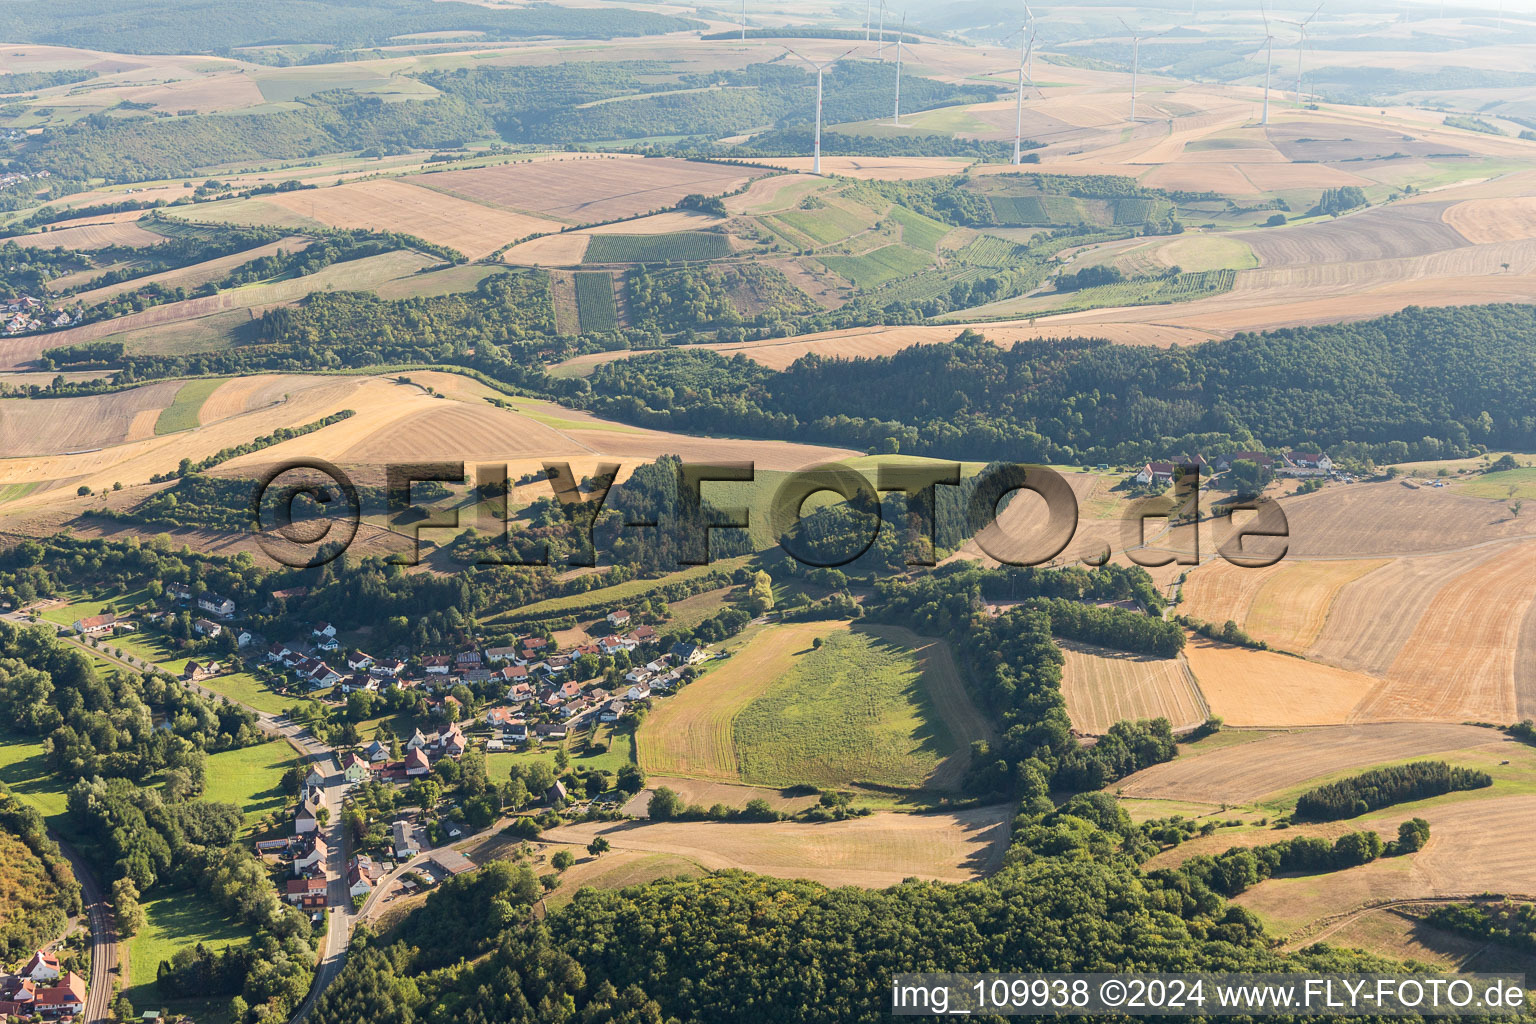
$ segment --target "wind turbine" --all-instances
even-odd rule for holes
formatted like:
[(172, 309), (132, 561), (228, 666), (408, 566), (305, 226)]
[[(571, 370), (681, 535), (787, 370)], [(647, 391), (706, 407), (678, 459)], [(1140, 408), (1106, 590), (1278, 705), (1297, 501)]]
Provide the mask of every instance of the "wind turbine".
[(1131, 86), (1131, 95), (1130, 122), (1134, 124), (1136, 120), (1136, 112), (1137, 87), (1139, 72), (1139, 43), (1144, 38), (1150, 38), (1140, 34), (1126, 23), (1123, 18), (1120, 18), (1122, 24), (1132, 36), (1133, 42), (1133, 70)]
[(745, 42), (746, 24), (746, 0), (741, 0), (740, 24), (741, 40)]
[(1018, 73), (1016, 109), (1016, 132), (1014, 144), (1013, 163), (1019, 166), (1022, 162), (1022, 119), (1026, 79), (1033, 89), (1034, 85), (1029, 69), (1032, 63), (1032, 50), (1035, 37), (1032, 15), (1029, 22), (1017, 32), (1021, 39), (1021, 44)]
[(885, 41), (883, 25), (886, 8), (886, 0), (880, 0), (879, 17), (879, 38), (877, 54), (878, 58), (882, 61), (884, 60), (883, 53)]
[(1305, 105), (1305, 100), (1302, 93), (1302, 85), (1303, 63), (1307, 33), (1307, 26), (1319, 13), (1323, 5), (1321, 1), (1310, 16), (1300, 21), (1281, 19), (1284, 23), (1292, 25), (1298, 29), (1300, 34), (1296, 79), (1296, 92), (1298, 105)]
[(850, 49), (837, 57), (822, 64), (816, 64), (793, 49), (786, 47), (788, 53), (815, 69), (817, 78), (815, 125), (813, 148), (813, 173), (820, 175), (822, 109), (823, 105), (823, 72), (855, 50)]
[(893, 126), (899, 127), (902, 58), (902, 47), (906, 14), (905, 9), (902, 16), (901, 25), (896, 42), (897, 57), (896, 62), (895, 103), (893, 122)]
[(864, 26), (865, 32), (865, 42), (869, 42), (871, 37), (872, 15), (872, 0), (866, 0), (866, 18)]
[(1261, 3), (1261, 14), (1264, 19), (1266, 34), (1264, 42), (1266, 49), (1266, 66), (1263, 103), (1261, 124), (1265, 126), (1269, 125), (1269, 98), (1272, 63), (1272, 52), (1274, 37), (1270, 30), (1267, 16), (1267, 12)]

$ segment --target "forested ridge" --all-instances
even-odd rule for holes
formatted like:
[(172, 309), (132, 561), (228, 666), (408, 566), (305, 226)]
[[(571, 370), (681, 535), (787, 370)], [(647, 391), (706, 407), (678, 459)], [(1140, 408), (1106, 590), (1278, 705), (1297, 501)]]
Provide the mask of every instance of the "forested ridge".
[(1441, 309), (1411, 308), (1376, 320), (1239, 335), (1223, 343), (1165, 350), (1084, 338), (1020, 342), (1004, 350), (969, 330), (950, 344), (914, 346), (890, 356), (844, 359), (807, 355), (780, 372), (741, 357), (694, 350), (651, 353), (600, 365), (591, 376), (588, 409), (629, 422), (669, 429), (852, 444), (929, 456), (968, 452), (977, 458), (1051, 462), (1127, 461), (1185, 450), (1265, 444), (1349, 448), (1382, 461), (1470, 452), (1475, 444), (1524, 450), (1536, 444), (1536, 308), (1512, 304)]

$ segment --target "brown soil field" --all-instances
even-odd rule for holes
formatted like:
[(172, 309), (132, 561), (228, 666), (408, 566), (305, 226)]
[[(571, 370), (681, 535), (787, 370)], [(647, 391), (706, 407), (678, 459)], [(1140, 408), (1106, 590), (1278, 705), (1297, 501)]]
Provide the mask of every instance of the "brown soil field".
[(1468, 244), (1461, 234), (1440, 219), (1446, 207), (1441, 203), (1376, 207), (1328, 221), (1317, 221), (1292, 227), (1237, 233), (1234, 237), (1251, 245), (1263, 268), (1321, 263), (1400, 258), (1456, 248)]
[(281, 193), (261, 200), (338, 227), (399, 231), (460, 250), (471, 259), (480, 258), (520, 238), (539, 232), (558, 231), (561, 226), (555, 221), (494, 208), (394, 179), (379, 179), (308, 191)]
[[(1387, 560), (1363, 560), (1359, 561), (1283, 561), (1275, 567), (1279, 570), (1265, 580), (1247, 610), (1244, 620), (1246, 632), (1283, 650), (1302, 653), (1314, 643), (1331, 611), (1335, 597), (1342, 587), (1386, 564)], [(1239, 570), (1253, 573), (1259, 570)]]
[(334, 378), (318, 375), (287, 374), (281, 375), (263, 374), (233, 378), (216, 388), (199, 409), (199, 425), (206, 425), (228, 417), (269, 406), (284, 400), (285, 396), (309, 387), (331, 382)]
[(1536, 238), (1536, 196), (1520, 196), (1497, 199), (1473, 199), (1460, 202), (1445, 209), (1443, 215), (1445, 222), (1474, 244)]
[[(23, 247), (53, 248), (58, 247), (83, 250), (89, 250), (115, 246), (150, 246), (164, 241), (166, 237), (141, 228), (130, 220), (107, 222), (98, 217), (78, 226), (68, 226), (71, 222), (62, 222), (65, 226), (56, 226), (50, 231), (18, 236), (7, 240)], [(142, 216), (142, 212), (134, 211), (134, 218)]]
[(741, 710), (764, 693), (809, 649), (812, 639), (831, 630), (847, 630), (849, 623), (810, 622), (779, 625), (756, 634), (722, 666), (713, 669), (674, 696), (660, 701), (635, 736), (637, 762), (649, 774), (671, 775), (734, 783), (740, 779), (738, 762), (731, 738), (732, 722)]
[(1421, 723), (1398, 723), (1331, 727), (1279, 734), (1255, 741), (1153, 766), (1122, 779), (1113, 789), (1127, 796), (1220, 804), (1244, 804), (1323, 775), (1382, 762), (1459, 749), (1502, 740), (1502, 734), (1474, 726)]
[(845, 821), (812, 824), (790, 822), (760, 823), (672, 822), (664, 823), (592, 823), (559, 827), (543, 833), (543, 841), (585, 847), (598, 833), (607, 837), (615, 850), (672, 854), (711, 870), (735, 868), (783, 878), (804, 878), (831, 886), (851, 885), (883, 889), (910, 877), (948, 881), (972, 880), (997, 870), (1007, 838), (1007, 824), (1014, 810), (1008, 807), (993, 807), (952, 813), (928, 814), (878, 813)]
[[(171, 404), (182, 381), (166, 381), (133, 389), (96, 396), (50, 399), (0, 399), (0, 450), (8, 458), (45, 456), (113, 445), (153, 434), (154, 420), (160, 410)], [(148, 434), (142, 429), (147, 416)]]
[(1514, 676), (1522, 624), (1536, 594), (1536, 542), (1526, 542), (1458, 576), (1439, 590), (1388, 672), (1388, 681), (1356, 712), (1360, 720), (1425, 719), (1447, 721), (1489, 721), (1508, 723), (1516, 720), (1517, 705)]
[(1222, 718), (1229, 725), (1241, 727), (1265, 726), (1286, 727), (1341, 724), (1351, 720), (1351, 712), (1379, 683), (1373, 677), (1280, 654), (1217, 643), (1192, 635), (1185, 653), (1195, 679), (1208, 704), (1211, 714)]
[[(758, 174), (748, 169), (670, 158), (648, 159), (604, 157), (504, 164), (491, 167), (441, 172), (409, 178), (415, 183), (504, 209), (523, 211), (559, 222), (585, 224), (613, 220), (668, 209), (689, 193), (716, 194), (736, 189)], [(559, 231), (560, 223), (541, 229)], [(520, 237), (513, 233), (505, 241)]]
[(1310, 659), (1380, 677), (1387, 674), (1438, 592), (1457, 576), (1490, 559), (1499, 559), (1502, 547), (1494, 546), (1427, 556), (1398, 559), (1340, 588), (1324, 625), (1312, 646), (1305, 652)]
[(1186, 664), (1182, 659), (1157, 659), (1084, 644), (1059, 641), (1066, 657), (1061, 688), (1075, 730), (1101, 736), (1114, 722), (1167, 717), (1176, 730), (1193, 727), (1206, 719), (1206, 710)]
[(291, 253), (302, 251), (311, 244), (311, 239), (295, 236), (291, 236), (272, 243), (198, 264), (77, 293), (69, 298), (70, 303), (79, 302), (89, 307), (118, 294), (134, 291), (152, 284), (170, 288), (183, 287), (190, 290), (225, 277), (235, 268), (249, 262), (273, 255), (280, 250)]

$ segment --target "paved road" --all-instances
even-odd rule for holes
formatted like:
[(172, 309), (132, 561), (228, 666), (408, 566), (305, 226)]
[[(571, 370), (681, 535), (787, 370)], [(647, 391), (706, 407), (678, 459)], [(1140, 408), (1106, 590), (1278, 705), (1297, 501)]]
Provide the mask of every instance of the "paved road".
[[(282, 737), (301, 754), (319, 764), (328, 781), (322, 791), (322, 803), (330, 813), (325, 836), (331, 853), (325, 872), (330, 882), (328, 926), (311, 992), (292, 1019), (297, 1024), (306, 1018), (320, 995), (342, 970), (352, 934), (363, 915), (352, 905), (346, 882), (347, 863), (351, 856), (351, 836), (343, 821), (342, 808), (346, 785), (340, 773), (338, 752), (315, 737), (306, 726), (283, 715), (275, 715), (232, 701), (255, 715), (266, 732)], [(94, 983), (118, 963), (115, 926), (97, 883), (79, 854), (68, 851), (84, 889), (89, 881), (102, 917), (93, 911), (90, 918), (93, 940), (93, 981), (88, 994), (85, 1024), (105, 1021), (111, 986)], [(22, 625), (49, 625), (63, 638), (91, 654), (128, 671), (140, 673), (156, 665), (132, 655), (116, 656), (106, 647), (91, 647), (62, 625), (40, 619), (33, 624), (24, 612), (12, 612), (3, 616)], [(187, 682), (191, 689), (213, 699), (226, 699), (223, 695), (198, 684)], [(91, 896), (86, 895), (87, 906), (92, 906)]]
[(83, 1024), (106, 1024), (110, 1007), (113, 973), (119, 962), (115, 919), (103, 892), (89, 865), (73, 847), (54, 836), (62, 853), (69, 862), (82, 888), (82, 897), (91, 933), (91, 979), (82, 1016)]

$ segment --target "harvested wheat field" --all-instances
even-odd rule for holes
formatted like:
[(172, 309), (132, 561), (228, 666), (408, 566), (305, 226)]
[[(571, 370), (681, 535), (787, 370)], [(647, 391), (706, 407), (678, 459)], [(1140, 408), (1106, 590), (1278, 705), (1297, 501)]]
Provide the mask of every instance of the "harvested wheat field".
[(675, 776), (652, 776), (647, 777), (647, 788), (629, 800), (623, 807), (624, 813), (639, 818), (648, 817), (648, 806), (650, 797), (657, 787), (665, 787), (675, 791), (686, 803), (709, 807), (718, 804), (733, 808), (741, 808), (754, 799), (766, 800), (776, 811), (796, 812), (814, 805), (819, 801), (819, 795), (786, 796), (784, 790), (768, 787), (719, 782)]
[[(166, 241), (165, 236), (146, 230), (130, 220), (105, 222), (100, 218), (92, 218), (90, 223), (70, 226), (71, 222), (62, 222), (63, 226), (55, 225), (53, 229), (46, 232), (16, 236), (5, 240), (23, 247), (44, 248), (62, 247), (67, 249), (90, 250), (116, 246), (140, 247), (153, 245)], [(134, 218), (143, 216), (142, 212), (134, 211)]]
[(337, 227), (401, 232), (459, 250), (471, 259), (477, 259), (530, 234), (560, 230), (561, 225), (554, 221), (495, 208), (394, 179), (379, 179), (313, 190), (291, 192), (265, 197), (262, 201)]
[(579, 852), (576, 863), (562, 874), (559, 888), (547, 895), (543, 902), (548, 909), (557, 909), (570, 902), (578, 890), (585, 888), (604, 889), (617, 889), (643, 884), (665, 878), (694, 877), (703, 873), (703, 869), (693, 861), (677, 855), (633, 850), (614, 850), (598, 858)]
[(1281, 570), (1285, 561), (1269, 567), (1249, 568), (1235, 565), (1221, 558), (1215, 558), (1191, 570), (1181, 588), (1177, 613), (1220, 625), (1229, 620), (1243, 623), (1257, 594), (1267, 581)]
[[(1446, 801), (1420, 808), (1413, 813), (1431, 822), (1431, 840), (1421, 851), (1409, 857), (1383, 858), (1359, 867), (1317, 875), (1276, 878), (1260, 883), (1232, 901), (1259, 915), (1271, 927), (1295, 941), (1311, 941), (1332, 923), (1341, 922), (1371, 904), (1436, 897), (1473, 897), (1490, 891), (1529, 898), (1536, 894), (1536, 861), (1528, 855), (1536, 836), (1536, 795), (1513, 794), (1495, 797)], [(1374, 817), (1370, 823), (1384, 832), (1395, 827), (1403, 815)]]
[(1526, 542), (1459, 575), (1439, 590), (1387, 673), (1388, 681), (1356, 712), (1359, 721), (1413, 719), (1511, 723), (1517, 719), (1517, 705), (1514, 674), (1517, 657), (1536, 657), (1536, 652), (1518, 650), (1522, 624), (1536, 594), (1536, 542)]
[(584, 232), (564, 232), (538, 237), (514, 246), (503, 255), (504, 263), (523, 266), (575, 266), (581, 264), (591, 236)]
[(225, 382), (210, 394), (199, 409), (198, 420), (200, 425), (205, 425), (233, 416), (272, 405), (282, 401), (288, 396), (302, 389), (334, 381), (333, 377), (319, 375), (289, 374), (275, 375), (261, 374), (233, 378)]
[(739, 766), (731, 735), (734, 718), (809, 651), (812, 640), (834, 630), (848, 630), (849, 623), (810, 622), (778, 625), (757, 634), (730, 659), (672, 697), (660, 701), (636, 735), (636, 758), (647, 774), (674, 775), (728, 782), (740, 781)]
[(1185, 651), (1190, 668), (1211, 712), (1233, 726), (1289, 727), (1341, 724), (1350, 720), (1351, 712), (1379, 683), (1375, 678), (1281, 654), (1218, 643), (1193, 635)]
[(1156, 167), (1140, 178), (1140, 184), (1150, 188), (1158, 188), (1170, 190), (1211, 191), (1226, 195), (1254, 195), (1260, 191), (1237, 166), (1229, 163), (1211, 163), (1207, 164), (1170, 164)]
[(1247, 633), (1280, 649), (1298, 653), (1303, 652), (1315, 642), (1331, 610), (1336, 596), (1342, 587), (1387, 564), (1388, 560), (1332, 561), (1310, 561), (1288, 560), (1277, 564), (1273, 573), (1268, 575), (1253, 598), (1243, 621)]
[(1013, 808), (1005, 806), (938, 814), (879, 813), (843, 821), (812, 824), (791, 822), (759, 823), (673, 822), (649, 824), (600, 822), (558, 827), (542, 834), (541, 841), (584, 847), (598, 834), (606, 836), (615, 851), (640, 851), (676, 855), (710, 870), (737, 869), (784, 878), (802, 878), (832, 886), (852, 885), (883, 889), (910, 877), (957, 882), (985, 876), (1000, 866)]
[(1190, 728), (1205, 720), (1207, 712), (1184, 660), (1151, 658), (1084, 644), (1059, 641), (1066, 658), (1061, 689), (1074, 729), (1087, 734), (1102, 735), (1114, 722), (1158, 718), (1167, 718), (1176, 730)]
[(1521, 196), (1499, 199), (1469, 199), (1446, 208), (1442, 219), (1473, 244), (1536, 238), (1536, 196)]
[[(963, 170), (969, 161), (962, 157), (822, 157), (822, 175), (845, 177), (866, 180), (909, 180), (953, 175)], [(754, 162), (804, 174), (810, 173), (814, 161), (808, 157), (758, 159)]]
[(420, 409), (410, 416), (396, 420), (389, 428), (373, 432), (360, 442), (335, 452), (335, 458), (342, 463), (385, 463), (401, 459), (491, 461), (524, 458), (551, 458), (588, 454), (588, 450), (570, 440), (566, 435), (533, 419), (508, 410), (449, 400), (437, 400), (434, 407)]
[(182, 381), (166, 381), (137, 388), (96, 396), (48, 399), (0, 399), (0, 449), (7, 459), (77, 452), (152, 437), (159, 410), (171, 405)]
[(1365, 766), (1502, 741), (1502, 733), (1474, 726), (1424, 723), (1399, 723), (1327, 727), (1279, 734), (1264, 739), (1155, 765), (1127, 777), (1112, 788), (1128, 797), (1177, 800), (1216, 804), (1246, 804), (1274, 792), (1290, 789), (1316, 777)]
[(1314, 222), (1290, 227), (1238, 233), (1234, 237), (1249, 244), (1258, 256), (1262, 268), (1318, 263), (1399, 258), (1436, 252), (1469, 244), (1459, 232), (1441, 220), (1446, 204), (1426, 203), (1422, 204), (1375, 207), (1327, 221)]
[[(671, 158), (600, 157), (509, 163), (490, 167), (446, 171), (412, 177), (408, 181), (485, 205), (524, 212), (567, 224), (590, 224), (666, 210), (690, 193), (715, 194), (732, 191), (759, 175), (749, 169)], [(559, 230), (562, 224), (556, 223), (541, 230)]]
[(1494, 546), (1420, 557), (1396, 559), (1340, 588), (1328, 617), (1312, 646), (1305, 652), (1309, 658), (1347, 669), (1385, 677), (1439, 591), (1461, 574), (1490, 559), (1499, 559), (1502, 547)]
[(1536, 535), (1536, 518), (1512, 516), (1501, 502), (1458, 495), (1447, 489), (1408, 486), (1402, 483), (1385, 482), (1324, 489), (1312, 494), (1281, 499), (1291, 533), (1291, 553), (1302, 558), (1331, 557), (1367, 558), (1391, 556), (1404, 557), (1458, 550), (1489, 541), (1514, 540)]

